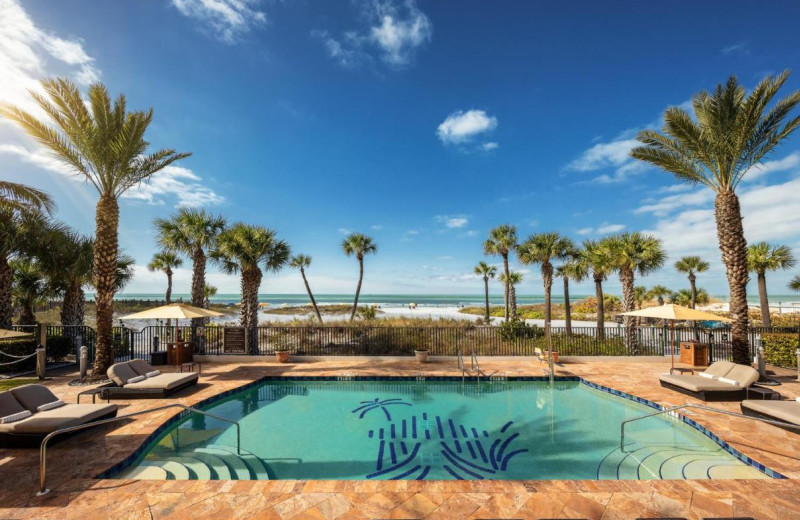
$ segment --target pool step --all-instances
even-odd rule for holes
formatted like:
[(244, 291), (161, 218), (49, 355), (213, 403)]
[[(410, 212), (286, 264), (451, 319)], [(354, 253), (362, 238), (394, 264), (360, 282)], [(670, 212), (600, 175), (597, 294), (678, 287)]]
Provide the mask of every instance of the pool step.
[(238, 455), (234, 447), (219, 445), (210, 445), (203, 448), (167, 453), (163, 451), (151, 453), (138, 465), (128, 469), (120, 474), (118, 478), (161, 480), (269, 480), (267, 467), (257, 456), (244, 450)]

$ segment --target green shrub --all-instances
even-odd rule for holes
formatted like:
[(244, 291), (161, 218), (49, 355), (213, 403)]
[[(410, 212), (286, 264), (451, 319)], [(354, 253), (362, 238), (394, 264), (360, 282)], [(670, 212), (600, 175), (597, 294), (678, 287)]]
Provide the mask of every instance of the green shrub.
[(798, 347), (798, 334), (793, 334), (770, 333), (768, 334), (762, 334), (761, 338), (765, 353), (766, 362), (774, 366), (797, 368), (797, 363), (796, 350)]
[(517, 318), (514, 318), (502, 323), (498, 327), (498, 333), (503, 341), (509, 342), (521, 339), (535, 339), (544, 336), (544, 331), (535, 325), (529, 325), (524, 321)]
[(46, 349), (47, 358), (50, 360), (61, 360), (70, 355), (74, 355), (75, 353), (73, 338), (66, 336), (52, 336), (47, 338)]
[[(28, 355), (34, 352), (37, 344), (35, 340), (29, 339), (21, 340), (0, 340), (0, 351), (15, 356), (23, 356)], [(7, 365), (0, 366), (0, 372), (16, 372), (33, 369), (35, 366), (35, 356), (24, 361)], [(9, 363), (15, 361), (15, 359), (4, 355), (0, 355), (0, 363)]]

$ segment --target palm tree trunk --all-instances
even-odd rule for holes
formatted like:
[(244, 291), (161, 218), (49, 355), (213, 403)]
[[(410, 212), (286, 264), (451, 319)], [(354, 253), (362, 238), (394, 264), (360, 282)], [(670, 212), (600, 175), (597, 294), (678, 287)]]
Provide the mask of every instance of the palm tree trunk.
[(260, 269), (256, 266), (242, 268), (241, 275), (241, 282), (242, 302), (240, 318), (240, 325), (245, 328), (245, 333), (248, 338), (248, 347), (251, 352), (257, 351), (256, 336), (253, 332), (253, 329), (258, 326), (258, 292), (260, 285), (262, 275)]
[(505, 291), (504, 296), (505, 302), (505, 321), (508, 321), (510, 316), (509, 298), (510, 290), (510, 275), (508, 259), (508, 255), (507, 253), (503, 255), (504, 266), (505, 282)]
[(511, 317), (516, 318), (517, 316), (517, 304), (515, 291), (515, 287), (512, 283), (509, 288), (509, 292), (510, 310)]
[(565, 331), (567, 337), (571, 337), (572, 332), (571, 315), (571, 306), (569, 292), (569, 278), (566, 276), (563, 277), (564, 291), (565, 319)]
[[(205, 297), (204, 293), (205, 285), (205, 280), (206, 258), (205, 253), (202, 248), (198, 246), (195, 249), (193, 256), (193, 263), (192, 286), (191, 291), (192, 305), (198, 307), (202, 307)], [(204, 323), (202, 318), (194, 318), (192, 321), (192, 328), (202, 327)]]
[(553, 266), (548, 262), (543, 262), (541, 269), (544, 286), (545, 306), (545, 311), (544, 315), (546, 324), (551, 322), (551, 298), (553, 275)]
[[(171, 304), (172, 284), (172, 277), (173, 273), (171, 269), (166, 270), (167, 281), (168, 281), (165, 299), (167, 305)], [(171, 319), (167, 319), (166, 324), (169, 329), (171, 326)]]
[(320, 323), (324, 323), (322, 318), (316, 302), (307, 279), (303, 268), (301, 267), (300, 271), (308, 294), (316, 314), (320, 322)]
[(603, 340), (605, 336), (604, 309), (604, 302), (602, 284), (603, 278), (595, 274), (594, 278), (596, 294), (596, 307), (597, 311), (596, 324), (597, 324), (596, 335), (598, 339)]
[[(620, 280), (622, 285), (624, 310), (627, 312), (635, 310), (635, 290), (634, 288), (635, 280), (633, 271), (629, 269), (620, 269)], [(638, 355), (638, 342), (636, 336), (636, 323), (635, 318), (628, 316), (624, 316), (624, 323), (626, 331), (626, 347), (631, 355)]]
[(690, 307), (695, 310), (696, 307), (697, 299), (696, 278), (694, 274), (689, 274), (689, 278), (691, 289), (691, 302)]
[(749, 278), (747, 262), (747, 244), (744, 234), (739, 199), (732, 190), (718, 192), (715, 201), (715, 211), (718, 238), (729, 286), (730, 296), (730, 317), (733, 321), (731, 328), (731, 337), (733, 362), (747, 365), (751, 363), (748, 335), (748, 306), (746, 288)]
[(771, 319), (769, 307), (766, 283), (765, 273), (759, 272), (757, 275), (758, 288), (760, 303), (762, 322), (762, 326), (767, 327), (771, 327)]
[(485, 320), (488, 324), (491, 318), (490, 314), (489, 293), (489, 280), (488, 276), (484, 276), (485, 288)]
[(62, 325), (69, 326), (82, 326), (84, 323), (84, 294), (80, 282), (71, 282), (64, 293), (62, 308), (60, 316)]
[(6, 329), (10, 329), (12, 325), (13, 312), (12, 299), (12, 288), (13, 274), (8, 262), (8, 257), (4, 254), (0, 256), (0, 328)]
[(37, 323), (35, 313), (33, 309), (33, 304), (30, 302), (25, 302), (21, 307), (18, 322), (19, 325), (34, 325)]
[(363, 275), (363, 259), (359, 258), (359, 278), (357, 286), (355, 295), (354, 304), (351, 312), (350, 321), (353, 321), (357, 310), (358, 302), (359, 297), (362, 285)]
[(114, 363), (114, 357), (112, 347), (113, 309), (118, 251), (118, 238), (119, 206), (115, 197), (103, 194), (100, 198), (96, 208), (96, 235), (93, 252), (94, 283), (96, 291), (96, 348), (95, 361), (92, 374), (93, 378), (105, 378), (107, 369)]

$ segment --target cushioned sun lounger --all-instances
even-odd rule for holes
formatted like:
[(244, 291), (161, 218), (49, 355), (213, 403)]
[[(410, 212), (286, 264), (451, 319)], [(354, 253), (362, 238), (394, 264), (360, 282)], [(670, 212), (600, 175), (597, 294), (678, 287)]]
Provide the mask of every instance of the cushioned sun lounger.
[(783, 428), (800, 434), (800, 402), (795, 401), (777, 400), (746, 400), (741, 403), (741, 410), (745, 415), (779, 421), (785, 423)]
[(705, 377), (698, 375), (682, 375), (664, 374), (659, 377), (660, 384), (664, 387), (706, 401), (739, 401), (746, 398), (746, 389), (758, 380), (759, 376), (758, 371), (748, 366), (735, 364), (727, 361), (718, 361), (709, 366), (704, 373), (711, 377)]
[[(59, 400), (46, 386), (33, 384), (21, 386), (5, 392), (0, 392), (0, 420), (22, 415), (27, 417), (0, 423), (0, 447), (38, 447), (45, 436), (57, 430), (116, 416), (117, 412), (117, 404), (61, 404), (49, 409), (40, 410), (40, 407), (49, 408)], [(55, 436), (54, 441), (67, 437), (68, 433), (61, 436)]]
[(190, 386), (197, 384), (199, 377), (198, 373), (157, 373), (157, 369), (142, 360), (133, 360), (128, 362), (114, 364), (108, 369), (107, 374), (112, 383), (105, 387), (100, 395), (104, 399), (110, 399), (163, 398)]

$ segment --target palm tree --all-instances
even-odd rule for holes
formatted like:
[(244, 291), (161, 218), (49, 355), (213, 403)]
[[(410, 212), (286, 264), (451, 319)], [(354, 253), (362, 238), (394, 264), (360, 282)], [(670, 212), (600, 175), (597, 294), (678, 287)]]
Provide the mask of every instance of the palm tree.
[(0, 328), (10, 329), (14, 312), (14, 307), (12, 299), (13, 272), (10, 263), (12, 259), (22, 254), (30, 254), (33, 245), (40, 243), (43, 230), (47, 228), (48, 224), (44, 216), (40, 212), (14, 210), (8, 207), (0, 206)]
[(204, 287), (204, 299), (203, 308), (210, 309), (211, 305), (211, 300), (218, 292), (218, 288), (207, 283)]
[(656, 285), (649, 290), (647, 294), (648, 298), (652, 299), (656, 299), (659, 306), (665, 305), (665, 297), (669, 296), (674, 291), (664, 286), (660, 285)]
[(173, 284), (172, 280), (174, 272), (172, 268), (178, 268), (183, 264), (183, 260), (173, 252), (165, 250), (154, 254), (150, 262), (147, 266), (148, 270), (152, 272), (159, 271), (164, 272), (167, 277), (167, 287), (165, 297), (166, 305), (171, 303), (172, 288)]
[(26, 185), (0, 180), (0, 208), (16, 211), (31, 211), (52, 214), (55, 208), (55, 204), (50, 195), (43, 191)]
[(788, 284), (787, 286), (790, 290), (795, 291), (800, 291), (800, 276), (796, 276), (792, 278), (792, 279)]
[(771, 319), (768, 300), (765, 273), (769, 271), (783, 270), (795, 267), (796, 261), (789, 246), (770, 244), (766, 242), (759, 242), (748, 247), (747, 251), (748, 269), (752, 272), (756, 272), (762, 320), (762, 326), (767, 327), (771, 327)]
[(506, 296), (506, 300), (508, 300), (510, 309), (510, 315), (513, 319), (517, 317), (517, 303), (515, 290), (515, 286), (523, 281), (523, 274), (519, 272), (510, 271), (508, 279), (505, 275), (505, 273), (501, 273), (499, 277), (499, 281), (504, 284), (504, 288), (508, 288), (508, 293)]
[(241, 326), (250, 330), (258, 326), (258, 293), (262, 278), (262, 268), (268, 272), (276, 272), (286, 265), (289, 259), (290, 251), (288, 244), (276, 238), (276, 232), (266, 227), (236, 223), (217, 236), (215, 249), (211, 253), (211, 258), (220, 265), (225, 272), (231, 274), (239, 273), (241, 277), (242, 300), (240, 322)]
[(595, 284), (597, 312), (596, 324), (596, 335), (598, 339), (604, 339), (605, 335), (604, 308), (604, 297), (602, 284), (613, 269), (612, 259), (608, 248), (608, 244), (606, 240), (587, 240), (583, 242), (580, 262), (584, 263), (591, 272), (592, 277)]
[(648, 289), (644, 286), (636, 286), (634, 289), (634, 298), (637, 310), (641, 310), (644, 303), (648, 297)]
[(112, 104), (108, 90), (100, 82), (89, 86), (88, 99), (84, 100), (78, 88), (69, 79), (59, 79), (41, 81), (46, 95), (31, 92), (33, 98), (54, 124), (50, 125), (18, 107), (5, 104), (0, 106), (0, 114), (12, 120), (63, 163), (97, 189), (100, 196), (96, 208), (96, 227), (93, 257), (93, 274), (96, 293), (97, 336), (94, 377), (105, 377), (107, 369), (113, 362), (112, 337), (113, 302), (118, 256), (119, 197), (170, 164), (189, 155), (166, 149), (146, 155), (149, 144), (143, 136), (153, 118), (153, 110), (127, 112), (125, 96), (121, 95)]
[(54, 290), (61, 295), (63, 301), (60, 316), (61, 324), (67, 326), (84, 326), (84, 316), (85, 296), (83, 287), (92, 283), (93, 248), (95, 243), (90, 236), (81, 234), (63, 226), (53, 226), (45, 235), (35, 253)]
[[(154, 223), (160, 245), (168, 250), (182, 254), (192, 259), (193, 266), (192, 271), (191, 299), (194, 306), (202, 307), (204, 301), (205, 273), (208, 252), (214, 247), (217, 237), (226, 228), (226, 221), (222, 216), (213, 214), (202, 209), (183, 207), (166, 219), (156, 218)], [(192, 327), (202, 326), (203, 318), (192, 320)]]
[[(635, 290), (635, 275), (644, 276), (661, 268), (666, 260), (666, 256), (660, 240), (653, 236), (637, 232), (627, 232), (607, 237), (611, 258), (612, 266), (619, 274), (623, 292), (623, 304), (625, 312), (634, 311), (636, 303)], [(638, 354), (638, 339), (636, 333), (636, 320), (630, 316), (624, 316), (624, 322), (626, 329), (626, 345), (629, 351), (634, 355)]]
[(342, 245), (343, 250), (346, 256), (351, 256), (355, 255), (359, 263), (359, 280), (357, 285), (353, 307), (351, 312), (350, 321), (354, 320), (357, 309), (359, 297), (362, 285), (363, 277), (363, 263), (364, 255), (369, 254), (373, 254), (377, 252), (377, 246), (371, 237), (360, 233), (352, 233), (343, 240)]
[(14, 259), (10, 262), (13, 273), (13, 283), (12, 294), (14, 305), (20, 309), (18, 324), (23, 325), (33, 325), (37, 323), (34, 309), (36, 305), (44, 300), (49, 293), (44, 273), (35, 259), (23, 257)]
[(675, 269), (679, 272), (687, 274), (690, 284), (692, 296), (690, 302), (690, 308), (694, 309), (696, 305), (697, 301), (696, 274), (704, 272), (708, 270), (711, 264), (701, 259), (699, 256), (686, 256), (683, 257), (675, 263)]
[(560, 236), (557, 232), (541, 233), (532, 235), (517, 247), (517, 256), (522, 265), (540, 264), (544, 288), (545, 302), (545, 323), (551, 323), (551, 298), (554, 269), (552, 260), (563, 260), (570, 257), (570, 253), (574, 251), (575, 245), (569, 238)]
[(800, 91), (795, 91), (767, 108), (789, 76), (786, 71), (776, 77), (767, 76), (748, 94), (735, 77), (730, 77), (725, 85), (720, 85), (712, 92), (701, 91), (693, 97), (694, 119), (687, 111), (673, 106), (665, 112), (662, 132), (647, 130), (640, 132), (636, 138), (644, 144), (630, 151), (633, 157), (652, 164), (674, 174), (679, 180), (695, 184), (702, 184), (715, 191), (715, 216), (718, 238), (730, 290), (731, 337), (734, 363), (750, 364), (750, 349), (748, 339), (748, 306), (746, 289), (749, 278), (747, 260), (747, 244), (744, 233), (739, 199), (735, 191), (745, 174), (765, 159), (787, 137), (800, 125), (800, 117), (788, 118), (800, 101)]
[[(668, 296), (671, 303), (684, 306), (688, 306), (692, 298), (692, 292), (688, 289), (680, 289), (679, 291), (673, 292)], [(696, 302), (700, 304), (704, 304), (709, 302), (709, 294), (702, 288), (698, 288), (696, 292)]]
[(305, 269), (311, 265), (311, 256), (299, 254), (292, 257), (289, 263), (289, 267), (296, 269), (299, 269), (312, 305), (320, 323), (324, 323), (322, 317), (305, 274)]
[(480, 261), (474, 269), (475, 274), (482, 277), (485, 285), (485, 319), (486, 323), (489, 323), (491, 318), (490, 314), (489, 293), (489, 279), (495, 277), (497, 272), (497, 268), (486, 263), (487, 262)]
[(496, 227), (490, 231), (487, 239), (484, 243), (483, 249), (485, 255), (500, 255), (503, 259), (505, 287), (504, 293), (505, 297), (505, 320), (508, 321), (510, 314), (510, 307), (508, 299), (510, 292), (509, 282), (510, 277), (508, 257), (510, 252), (516, 248), (517, 244), (517, 231), (516, 226), (505, 224)]
[(580, 251), (574, 250), (571, 253), (571, 258), (565, 263), (556, 269), (556, 275), (563, 278), (565, 314), (565, 332), (568, 338), (572, 334), (571, 312), (571, 305), (569, 291), (569, 281), (582, 282), (588, 275), (588, 267), (586, 263), (581, 261)]

